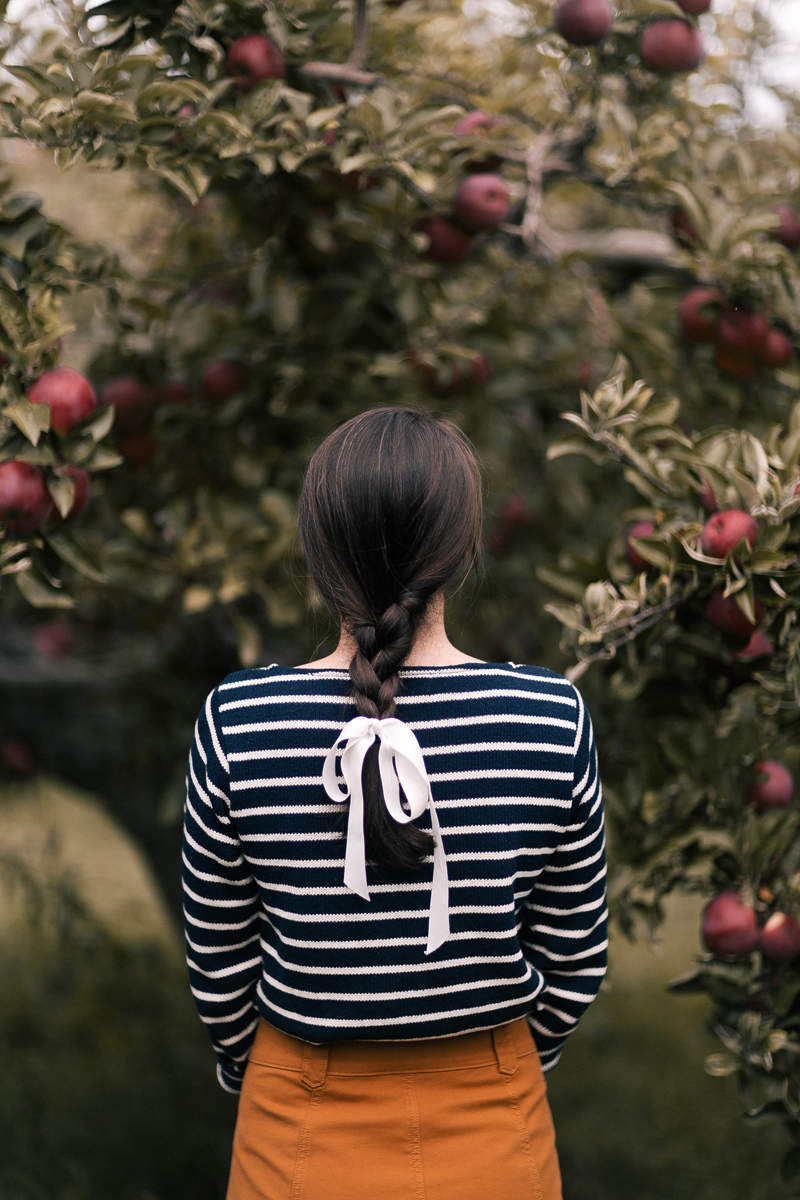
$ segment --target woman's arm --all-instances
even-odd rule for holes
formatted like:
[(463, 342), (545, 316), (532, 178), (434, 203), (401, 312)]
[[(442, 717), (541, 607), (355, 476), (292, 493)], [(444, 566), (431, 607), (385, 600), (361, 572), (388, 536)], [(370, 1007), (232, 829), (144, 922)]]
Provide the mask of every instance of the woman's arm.
[(258, 1020), (254, 993), (261, 971), (259, 932), (259, 895), (231, 820), (228, 788), (229, 769), (216, 712), (217, 696), (211, 693), (198, 719), (188, 767), (183, 844), (183, 885), (186, 944), (191, 987), (199, 1015), (208, 1028), (218, 1059), (218, 1079), (225, 1089), (236, 1094), (239, 1090)]
[(578, 729), (575, 746), (573, 785), (573, 805), (564, 838), (540, 875), (523, 908), (520, 940), (527, 958), (544, 975), (545, 983), (529, 1021), (545, 1072), (557, 1063), (563, 1044), (598, 991), (607, 967), (607, 910), (605, 844), (601, 786), (591, 721), (578, 692)]

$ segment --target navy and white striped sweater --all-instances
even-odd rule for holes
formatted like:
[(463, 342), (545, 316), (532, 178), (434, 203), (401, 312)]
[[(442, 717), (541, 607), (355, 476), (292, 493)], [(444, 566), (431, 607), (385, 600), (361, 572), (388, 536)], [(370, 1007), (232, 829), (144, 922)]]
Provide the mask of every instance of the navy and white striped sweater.
[[(219, 1082), (238, 1092), (259, 1017), (291, 1035), (318, 1043), (341, 1039), (425, 1039), (487, 1029), (527, 1015), (545, 1071), (557, 1062), (563, 1043), (598, 990), (607, 963), (605, 860), (601, 791), (590, 719), (575, 686), (547, 669), (504, 663), (472, 663), (446, 667), (403, 668), (397, 713), (415, 731), (423, 751), (441, 826), (450, 882), (451, 937), (432, 955), (425, 954), (433, 857), (414, 873), (368, 868), (370, 903), (343, 885), (344, 845), (339, 806), (329, 801), (321, 782), (322, 761), (345, 723), (355, 715), (346, 670), (272, 667), (234, 673), (211, 693), (198, 720), (188, 771), (183, 863), (187, 948), (192, 991), (217, 1053)], [(427, 811), (417, 825), (431, 829)]]

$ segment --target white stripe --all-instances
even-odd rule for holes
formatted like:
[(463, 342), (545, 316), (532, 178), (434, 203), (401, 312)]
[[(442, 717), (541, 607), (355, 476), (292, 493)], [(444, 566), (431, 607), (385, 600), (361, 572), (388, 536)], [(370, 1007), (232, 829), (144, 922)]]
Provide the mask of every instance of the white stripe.
[(604, 898), (601, 894), (599, 898), (581, 905), (570, 908), (556, 908), (530, 903), (525, 906), (527, 911), (536, 912), (561, 917), (571, 916), (580, 913), (592, 911), (604, 903)]
[(244, 941), (238, 943), (227, 945), (219, 945), (205, 946), (192, 942), (187, 935), (185, 940), (188, 946), (195, 952), (199, 954), (205, 954), (224, 953), (242, 949), (246, 946), (251, 944), (259, 940), (259, 935), (255, 934)]
[(206, 699), (206, 717), (214, 749), (218, 759), (225, 772), (229, 774), (229, 766), (218, 737), (214, 723), (211, 705), (211, 694)]
[(237, 974), (261, 963), (261, 959), (257, 958), (251, 959), (222, 969), (217, 971), (206, 971), (187, 957), (187, 963), (190, 969), (194, 970), (205, 977), (210, 979), (221, 978), (234, 974)]
[[(401, 668), (398, 673), (401, 678), (413, 679), (458, 678), (469, 678), (489, 675), (534, 680), (541, 683), (568, 687), (572, 686), (564, 676), (527, 673), (520, 675), (518, 671), (508, 670), (503, 667), (497, 668), (485, 663), (476, 663), (472, 665), (456, 666), (431, 669), (417, 668)], [(306, 681), (309, 677), (323, 680), (349, 682), (349, 672), (345, 669), (301, 668), (288, 668), (293, 672), (306, 671), (306, 675), (288, 674), (269, 676), (264, 675), (253, 678), (222, 683), (217, 690), (221, 691), (239, 687), (259, 686), (268, 683)], [(256, 668), (261, 671), (270, 668)]]
[[(511, 1002), (505, 1001), (494, 1004), (436, 1012), (409, 1014), (399, 1017), (387, 1017), (371, 1019), (344, 1019), (328, 1018), (316, 1015), (312, 1018), (296, 1012), (282, 1008), (259, 992), (259, 996), (268, 1007), (279, 1014), (303, 1024), (312, 1023), (316, 1026), (359, 1029), (434, 1022), (493, 1011), (502, 1011), (532, 1001), (537, 993)], [(458, 1030), (458, 1036), (472, 1030)]]
[(230, 1046), (241, 1041), (251, 1033), (258, 1025), (260, 1018), (258, 1014), (247, 1028), (240, 1033), (227, 1039), (220, 1039), (219, 1044), (222, 1046)]
[(596, 944), (578, 953), (571, 955), (561, 955), (550, 949), (536, 944), (523, 941), (523, 944), (528, 946), (531, 950), (544, 955), (552, 961), (559, 962), (564, 962), (577, 961), (583, 958), (590, 957), (608, 948), (608, 939), (604, 939)]
[(541, 924), (535, 924), (530, 927), (530, 932), (539, 934), (552, 935), (562, 939), (572, 939), (588, 937), (591, 933), (607, 919), (608, 913), (606, 908), (595, 922), (587, 928), (575, 930), (553, 927)]
[[(287, 994), (303, 999), (322, 1001), (369, 1003), (408, 999), (424, 998), (476, 990), (498, 986), (521, 986), (527, 984), (532, 974), (529, 966), (524, 976), (486, 980), (478, 980), (426, 989), (409, 989), (393, 992), (354, 993), (328, 992), (317, 992), (294, 988), (277, 980), (265, 972), (261, 982), (266, 983)], [(360, 1024), (359, 1018), (355, 1018), (353, 1024)]]
[[(357, 922), (400, 920), (428, 917), (428, 908), (416, 910), (402, 910), (382, 912), (336, 913), (317, 913), (301, 914), (263, 904), (266, 913), (300, 923), (323, 924), (331, 923), (342, 924)], [(513, 903), (496, 906), (485, 905), (463, 906), (450, 906), (450, 916), (458, 914), (473, 915), (486, 915), (498, 913), (510, 913), (514, 911)]]
[(374, 965), (346, 967), (322, 967), (315, 965), (303, 965), (284, 960), (275, 948), (270, 945), (261, 938), (262, 950), (275, 959), (277, 963), (285, 969), (297, 974), (341, 976), (382, 975), (413, 973), (449, 969), (464, 966), (474, 966), (486, 964), (506, 964), (519, 961), (523, 958), (521, 950), (509, 955), (493, 956), (474, 956), (438, 961), (427, 960), (420, 963), (411, 963)]
[[(302, 949), (343, 950), (352, 950), (398, 948), (408, 948), (427, 945), (427, 936), (415, 937), (333, 941), (296, 939), (284, 934), (279, 927), (272, 926), (274, 932), (284, 945)], [(449, 934), (448, 943), (466, 940), (475, 941), (479, 943), (487, 940), (516, 941), (516, 930), (505, 929), (499, 931), (471, 930)], [(261, 914), (264, 920), (268, 919), (265, 914)]]
[[(574, 753), (572, 746), (545, 743), (514, 742), (481, 742), (470, 744), (440, 745), (428, 747), (422, 746), (425, 758), (447, 754), (486, 753), (497, 751), (508, 752), (534, 752), (570, 755)], [(280, 758), (291, 759), (305, 757), (312, 757), (324, 758), (331, 747), (327, 746), (321, 747), (296, 747), (264, 749), (230, 753), (227, 757), (229, 762), (240, 761), (259, 761)]]
[[(395, 702), (399, 705), (432, 704), (454, 702), (467, 702), (481, 699), (512, 698), (550, 702), (571, 707), (577, 707), (577, 701), (572, 698), (553, 694), (503, 688), (474, 691), (433, 693), (420, 696), (398, 696)], [(262, 696), (227, 702), (219, 706), (219, 713), (256, 706), (276, 704), (286, 705), (300, 703), (307, 704), (353, 704), (353, 700), (348, 696), (282, 693), (278, 695)]]
[(229, 993), (207, 993), (199, 991), (192, 987), (191, 990), (194, 997), (199, 1000), (206, 1002), (227, 1002), (240, 997), (253, 988), (253, 982), (247, 984), (243, 987)]

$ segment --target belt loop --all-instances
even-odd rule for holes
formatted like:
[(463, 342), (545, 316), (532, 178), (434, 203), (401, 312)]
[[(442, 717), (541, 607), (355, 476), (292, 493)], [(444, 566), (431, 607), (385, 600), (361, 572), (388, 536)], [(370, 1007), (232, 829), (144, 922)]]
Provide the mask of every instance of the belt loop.
[(518, 1055), (515, 1041), (513, 1023), (494, 1028), (491, 1032), (493, 1045), (499, 1070), (502, 1074), (511, 1076), (516, 1072), (518, 1065)]
[(304, 1041), (301, 1079), (303, 1084), (312, 1090), (322, 1086), (325, 1082), (328, 1064), (329, 1048), (328, 1044), (315, 1044)]

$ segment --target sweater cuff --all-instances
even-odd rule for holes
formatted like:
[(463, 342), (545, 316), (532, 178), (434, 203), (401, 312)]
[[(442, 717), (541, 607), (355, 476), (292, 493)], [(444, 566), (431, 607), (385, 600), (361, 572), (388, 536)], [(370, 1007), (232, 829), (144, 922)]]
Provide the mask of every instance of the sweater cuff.
[(217, 1068), (217, 1077), (218, 1081), (224, 1090), (228, 1093), (238, 1095), (241, 1090), (243, 1078), (243, 1069), (240, 1074), (239, 1069), (223, 1068), (222, 1063), (218, 1063)]

